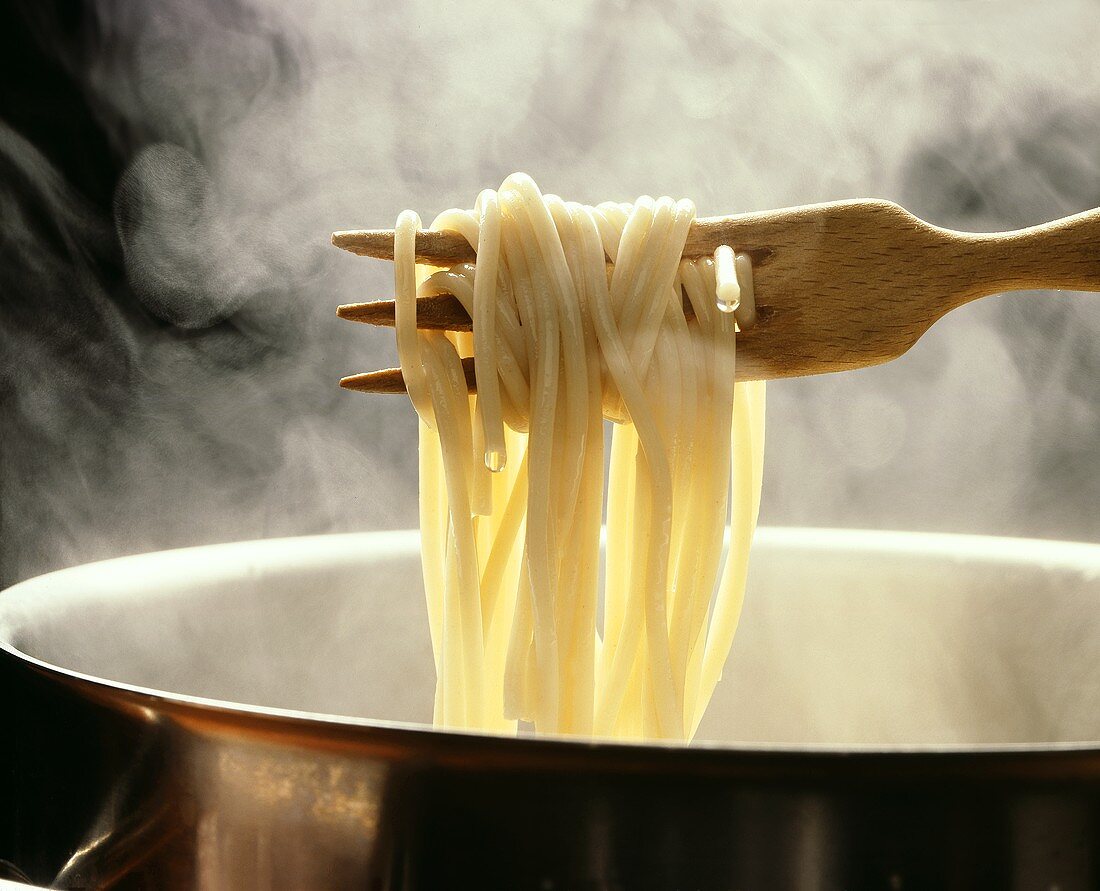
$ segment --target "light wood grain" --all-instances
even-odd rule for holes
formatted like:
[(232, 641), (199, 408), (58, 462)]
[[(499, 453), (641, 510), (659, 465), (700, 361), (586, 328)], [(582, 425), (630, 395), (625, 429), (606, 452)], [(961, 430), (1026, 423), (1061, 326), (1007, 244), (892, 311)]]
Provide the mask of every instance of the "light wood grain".
[[(696, 221), (689, 234), (685, 257), (707, 254), (723, 243), (752, 254), (758, 323), (738, 337), (738, 380), (779, 378), (850, 370), (890, 361), (906, 352), (935, 322), (950, 311), (983, 296), (1015, 290), (1046, 289), (1100, 291), (1100, 208), (1031, 228), (999, 233), (965, 233), (933, 226), (888, 200), (863, 200), (814, 205)], [(335, 233), (333, 242), (359, 253), (381, 252), (386, 231), (392, 257), (392, 230), (381, 230), (381, 234)], [(469, 326), (468, 316), (454, 312), (454, 302), (436, 300), (433, 327)], [(433, 262), (441, 262), (439, 252), (453, 250), (456, 233), (431, 233), (422, 246)], [(388, 369), (389, 378), (372, 377), (373, 384), (401, 388)], [(372, 323), (387, 324), (376, 307)], [(354, 318), (356, 312), (342, 307), (344, 318)]]

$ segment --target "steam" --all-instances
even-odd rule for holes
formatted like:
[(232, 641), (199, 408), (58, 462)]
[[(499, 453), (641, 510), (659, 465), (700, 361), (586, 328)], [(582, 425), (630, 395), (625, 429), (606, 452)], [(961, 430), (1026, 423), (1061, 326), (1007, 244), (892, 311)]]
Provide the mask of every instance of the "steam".
[[(911, 3), (737, 6), (600, 0), (530, 4), (192, 2), (146, 4), (101, 0), (83, 26), (81, 50), (58, 59), (77, 81), (118, 164), (109, 204), (83, 195), (35, 144), (0, 124), (3, 397), (1, 577), (5, 583), (58, 566), (120, 553), (224, 539), (415, 524), (415, 416), (404, 400), (360, 397), (335, 388), (341, 374), (394, 364), (391, 334), (336, 321), (336, 304), (392, 293), (387, 265), (339, 254), (327, 242), (332, 229), (386, 224), (408, 205), (429, 216), (522, 168), (550, 191), (589, 202), (655, 193), (694, 197), (704, 214), (860, 196), (891, 196), (934, 223), (995, 230), (1037, 222), (1100, 204), (1100, 69), (1093, 63), (1100, 27), (1093, 3), (1064, 4), (1056, 17), (1038, 7)], [(1031, 295), (978, 302), (937, 325), (908, 356), (884, 368), (828, 378), (777, 383), (771, 387), (763, 522), (916, 528), (1100, 539), (1100, 401), (1100, 300), (1092, 296)]]
[(153, 315), (183, 329), (204, 329), (228, 319), (269, 282), (272, 270), (249, 257), (241, 258), (235, 247), (237, 236), (226, 222), (204, 167), (186, 151), (170, 144), (157, 144), (141, 151), (123, 175), (116, 193), (115, 212), (128, 280), (136, 295)]

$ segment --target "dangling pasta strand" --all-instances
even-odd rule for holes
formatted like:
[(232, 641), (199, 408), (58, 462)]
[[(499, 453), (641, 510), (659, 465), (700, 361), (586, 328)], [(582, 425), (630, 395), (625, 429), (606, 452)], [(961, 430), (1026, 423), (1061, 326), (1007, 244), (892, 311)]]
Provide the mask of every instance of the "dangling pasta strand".
[[(742, 609), (749, 547), (759, 507), (763, 441), (763, 383), (734, 384), (736, 331), (754, 323), (755, 309), (751, 262), (725, 245), (710, 259), (680, 259), (695, 209), (691, 202), (642, 197), (633, 205), (606, 202), (593, 208), (541, 194), (530, 177), (514, 173), (496, 190), (483, 190), (472, 209), (440, 213), (431, 227), (457, 230), (477, 252), (477, 262), (436, 271), (415, 265), (415, 239), (420, 217), (405, 211), (397, 222), (395, 240), (396, 331), (399, 357), (413, 404), (420, 416), (422, 563), (437, 678), (435, 721), (439, 725), (515, 733), (517, 719), (532, 723), (538, 731), (585, 735), (687, 739), (693, 735), (721, 674)], [(473, 318), (473, 335), (416, 331), (416, 295), (452, 292)], [(468, 398), (459, 357), (476, 355), (477, 396)], [(730, 553), (722, 565), (723, 524), (728, 505), (732, 520)], [(605, 512), (605, 418), (613, 422)], [(606, 523), (602, 587), (600, 548)]]

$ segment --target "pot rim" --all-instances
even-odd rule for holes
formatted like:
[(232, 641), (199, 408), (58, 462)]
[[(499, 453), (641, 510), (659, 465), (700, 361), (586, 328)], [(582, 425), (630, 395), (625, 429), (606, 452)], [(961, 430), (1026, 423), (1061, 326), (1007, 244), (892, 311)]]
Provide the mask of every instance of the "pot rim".
[[(418, 530), (393, 530), (233, 542), (124, 556), (63, 569), (22, 581), (0, 593), (0, 649), (6, 657), (109, 707), (124, 710), (152, 722), (168, 721), (204, 736), (247, 735), (311, 748), (384, 750), (388, 755), (468, 767), (486, 763), (519, 767), (587, 764), (596, 769), (635, 770), (760, 775), (774, 771), (787, 778), (807, 772), (851, 779), (853, 775), (897, 774), (903, 763), (914, 777), (941, 776), (1009, 775), (1082, 780), (1084, 771), (1100, 780), (1100, 741), (1017, 743), (893, 745), (726, 743), (700, 740), (691, 744), (572, 738), (547, 735), (519, 737), (463, 730), (438, 730), (426, 724), (328, 714), (232, 702), (155, 689), (85, 674), (25, 653), (12, 642), (12, 619), (25, 601), (69, 590), (84, 576), (118, 570), (139, 570), (141, 564), (175, 557), (200, 566), (197, 556), (279, 558), (284, 566), (332, 565), (335, 558), (359, 563), (372, 551), (391, 556), (418, 552)], [(1100, 544), (976, 535), (805, 527), (760, 527), (757, 542), (786, 548), (918, 555), (1077, 570), (1100, 581)], [(312, 554), (311, 560), (289, 560), (286, 555), (294, 549)]]

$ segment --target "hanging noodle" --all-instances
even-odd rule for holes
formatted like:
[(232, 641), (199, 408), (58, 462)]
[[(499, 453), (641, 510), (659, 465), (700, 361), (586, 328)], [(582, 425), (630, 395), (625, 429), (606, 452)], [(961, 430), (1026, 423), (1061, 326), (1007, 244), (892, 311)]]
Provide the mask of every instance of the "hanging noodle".
[[(763, 446), (764, 384), (735, 382), (735, 332), (755, 319), (750, 258), (722, 245), (713, 258), (683, 260), (681, 254), (695, 210), (691, 202), (643, 197), (636, 204), (585, 206), (541, 194), (531, 178), (517, 173), (479, 195), (473, 211), (452, 210), (438, 216), (431, 227), (457, 230), (475, 248), (478, 262), (440, 271), (415, 263), (415, 238), (421, 220), (408, 210), (398, 220), (395, 239), (396, 333), (401, 366), (420, 424), (422, 560), (437, 678), (435, 721), (440, 726), (514, 732), (520, 719), (547, 733), (690, 740), (720, 679), (742, 608), (749, 550), (758, 512)], [(416, 295), (453, 292), (473, 318), (473, 335), (416, 330)], [(476, 355), (477, 396), (468, 396), (459, 357)], [(613, 421), (605, 515), (604, 418)], [(723, 563), (723, 540), (728, 518), (730, 550)], [(601, 531), (606, 524), (606, 551), (601, 574)]]

